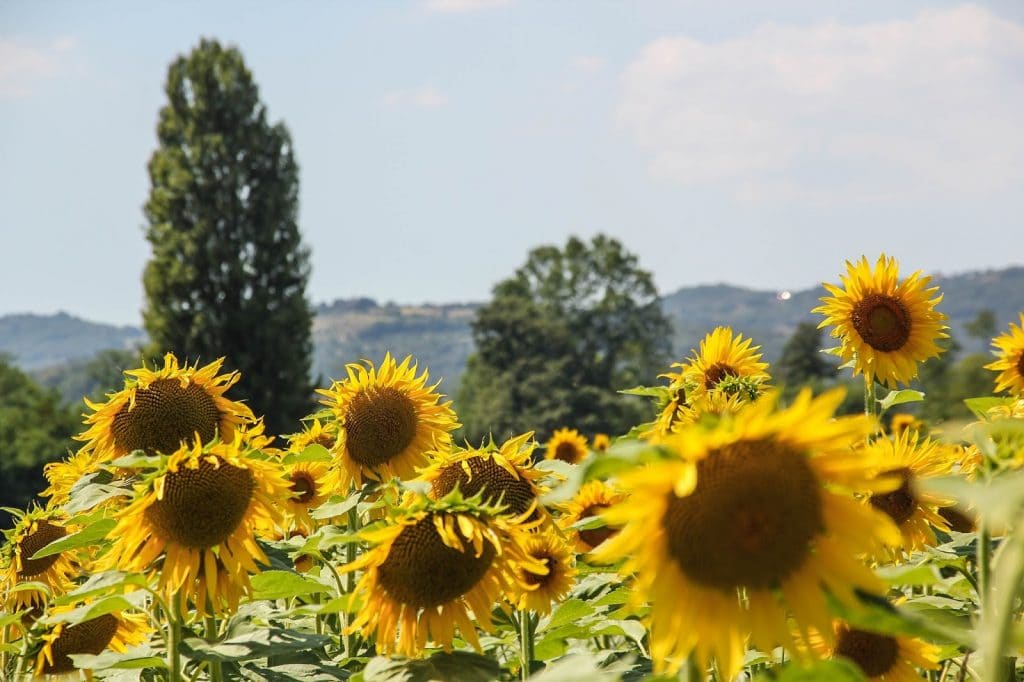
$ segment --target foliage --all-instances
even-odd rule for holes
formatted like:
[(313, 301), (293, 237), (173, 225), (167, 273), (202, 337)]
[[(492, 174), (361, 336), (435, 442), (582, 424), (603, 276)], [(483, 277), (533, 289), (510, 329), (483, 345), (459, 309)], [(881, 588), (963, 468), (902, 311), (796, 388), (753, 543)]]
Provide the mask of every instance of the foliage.
[(815, 379), (827, 379), (835, 376), (837, 367), (821, 352), (822, 344), (822, 332), (813, 322), (800, 322), (783, 347), (780, 357), (775, 367), (778, 382), (786, 385), (798, 386)]
[(308, 254), (297, 227), (298, 170), (289, 133), (283, 124), (270, 125), (256, 86), (238, 50), (205, 39), (189, 55), (176, 59), (169, 68), (166, 90), (169, 103), (161, 109), (158, 127), (159, 146), (148, 163), (152, 189), (145, 210), (148, 222), (147, 237), (154, 251), (143, 275), (148, 304), (143, 317), (151, 340), (150, 355), (157, 357), (167, 350), (203, 363), (227, 355), (231, 369), (240, 369), (246, 378), (242, 395), (257, 412), (265, 413), (271, 432), (290, 429), (293, 422), (307, 412), (310, 402), (311, 310), (304, 293), (309, 274)]
[(650, 274), (639, 267), (637, 259), (613, 239), (600, 234), (587, 243), (573, 236), (562, 249), (548, 245), (533, 250), (514, 276), (495, 285), (493, 299), (479, 310), (472, 325), (476, 351), (466, 370), (458, 402), (468, 438), (479, 441), (490, 430), (498, 436), (533, 429), (543, 433), (568, 424), (584, 432), (623, 433), (639, 420), (641, 405), (615, 392), (653, 379), (668, 358), (670, 325), (661, 310), (659, 298)]
[(123, 386), (123, 371), (140, 365), (141, 350), (127, 350), (107, 349), (100, 351), (90, 358), (59, 365), (35, 372), (34, 376), (43, 386), (56, 389), (59, 393), (63, 402), (76, 410), (82, 407), (82, 396), (94, 401), (101, 401), (107, 393), (118, 390)]
[[(0, 506), (24, 508), (33, 500), (36, 493), (46, 486), (41, 472), (43, 464), (60, 459), (72, 446), (71, 436), (77, 429), (77, 418), (73, 412), (63, 407), (56, 391), (42, 388), (28, 376), (0, 355)], [(8, 519), (7, 513), (0, 511), (0, 520), (6, 526)]]

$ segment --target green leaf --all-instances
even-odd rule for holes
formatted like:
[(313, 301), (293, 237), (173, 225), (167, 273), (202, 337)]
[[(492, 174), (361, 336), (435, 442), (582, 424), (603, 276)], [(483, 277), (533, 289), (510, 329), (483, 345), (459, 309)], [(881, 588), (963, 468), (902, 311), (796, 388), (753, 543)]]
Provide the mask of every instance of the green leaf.
[(630, 389), (619, 390), (618, 393), (629, 395), (643, 396), (648, 397), (662, 398), (666, 396), (671, 388), (663, 386), (655, 387), (638, 386)]
[(347, 498), (337, 502), (333, 502), (329, 501), (312, 512), (311, 516), (316, 519), (327, 519), (345, 515), (359, 503), (359, 495), (352, 495)]
[(473, 653), (456, 651), (451, 653), (441, 653), (435, 654), (424, 660), (375, 657), (368, 662), (362, 673), (365, 682), (490, 682), (501, 677), (501, 669), (496, 660)]
[(983, 518), (998, 527), (1013, 525), (1024, 504), (1024, 471), (1014, 471), (1000, 476), (987, 482), (981, 481), (969, 481), (957, 476), (941, 477), (922, 480), (918, 482), (923, 491), (940, 497), (953, 498), (962, 506), (970, 508)]
[(979, 419), (986, 419), (988, 416), (988, 411), (994, 407), (1009, 405), (1013, 403), (1015, 399), (1008, 397), (995, 397), (985, 396), (965, 399), (964, 403)]
[(117, 595), (104, 598), (84, 605), (66, 612), (48, 615), (44, 620), (49, 623), (62, 623), (75, 624), (92, 620), (106, 614), (134, 610), (146, 599), (146, 594), (142, 592), (135, 592), (129, 597)]
[(288, 453), (283, 459), (284, 464), (289, 465), (298, 463), (324, 461), (328, 462), (332, 461), (332, 457), (330, 453), (324, 446), (317, 443), (312, 443), (305, 448), (301, 453)]
[(71, 592), (56, 599), (55, 603), (59, 605), (78, 602), (85, 598), (116, 591), (123, 592), (125, 587), (132, 586), (143, 586), (147, 584), (146, 576), (139, 574), (130, 574), (115, 570), (111, 570), (92, 575), (86, 582)]
[(139, 469), (146, 469), (159, 468), (163, 462), (168, 457), (160, 455), (148, 455), (142, 450), (136, 450), (129, 454), (118, 458), (110, 462), (111, 466), (120, 468)]
[(245, 679), (254, 682), (331, 682), (350, 679), (350, 674), (345, 670), (333, 664), (321, 665), (306, 663), (294, 663), (270, 667), (257, 663), (255, 664), (247, 664), (244, 668), (246, 672)]
[(289, 651), (298, 651), (319, 650), (329, 643), (330, 637), (274, 627), (261, 627), (237, 632), (230, 639), (217, 643), (211, 643), (196, 637), (186, 638), (182, 643), (182, 653), (190, 659), (204, 661), (242, 661), (263, 658)]
[(865, 682), (866, 678), (855, 664), (843, 659), (821, 660), (807, 666), (802, 666), (795, 663), (791, 663), (782, 668), (777, 677), (761, 676), (758, 680), (774, 679), (780, 682), (838, 682)]
[(77, 532), (50, 543), (36, 552), (30, 559), (34, 560), (58, 554), (73, 549), (94, 545), (106, 538), (107, 534), (115, 527), (116, 521), (112, 519), (103, 519), (93, 523)]
[(922, 401), (926, 395), (923, 392), (911, 389), (891, 390), (886, 397), (877, 401), (883, 413), (895, 405)]
[(552, 613), (545, 627), (553, 629), (566, 624), (573, 623), (581, 619), (594, 613), (595, 609), (592, 605), (577, 598), (573, 598), (565, 601)]
[(617, 682), (623, 678), (624, 673), (628, 671), (632, 664), (631, 660), (620, 660), (605, 668), (600, 667), (594, 656), (585, 654), (573, 654), (558, 660), (540, 672), (530, 677), (531, 682)]
[(166, 668), (166, 662), (163, 657), (154, 655), (150, 646), (141, 646), (122, 653), (110, 650), (105, 651), (99, 655), (81, 654), (71, 654), (70, 656), (76, 667), (90, 670), (111, 669), (143, 669), (156, 668), (161, 669)]
[(940, 583), (941, 579), (934, 566), (926, 564), (919, 565), (904, 565), (886, 566), (876, 569), (876, 574), (894, 586), (919, 586), (934, 585)]
[(259, 600), (268, 600), (288, 598), (303, 595), (331, 592), (329, 588), (314, 579), (295, 573), (287, 571), (271, 570), (253, 576), (251, 580), (253, 591), (253, 598)]

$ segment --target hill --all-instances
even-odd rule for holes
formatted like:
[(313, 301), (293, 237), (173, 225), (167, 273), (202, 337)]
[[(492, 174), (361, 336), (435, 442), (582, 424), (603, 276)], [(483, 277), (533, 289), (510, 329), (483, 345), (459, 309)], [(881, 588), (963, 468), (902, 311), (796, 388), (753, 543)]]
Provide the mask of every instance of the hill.
[[(344, 364), (365, 358), (379, 361), (386, 350), (399, 357), (412, 353), (435, 379), (445, 379), (441, 390), (453, 395), (472, 347), (470, 324), (479, 303), (402, 305), (363, 298), (338, 300), (315, 307), (314, 334), (314, 375), (326, 383), (328, 378), (344, 376)], [(675, 328), (673, 345), (677, 359), (685, 357), (705, 333), (721, 323), (754, 338), (761, 346), (769, 363), (778, 357), (784, 343), (800, 321), (821, 319), (810, 312), (824, 291), (818, 288), (789, 292), (760, 291), (720, 284), (684, 288), (664, 296), (663, 305)], [(81, 382), (68, 381), (68, 375), (81, 370), (83, 361), (105, 348), (125, 348), (142, 341), (143, 331), (132, 327), (119, 327), (89, 322), (61, 313), (53, 316), (19, 315), (0, 317), (0, 352), (9, 353), (20, 367), (31, 370), (48, 385), (81, 388)], [(1024, 266), (935, 277), (945, 296), (940, 308), (949, 316), (953, 333), (966, 352), (987, 352), (987, 343), (967, 336), (964, 328), (983, 308), (993, 310), (1000, 331), (1024, 309)], [(81, 396), (67, 396), (77, 402)]]

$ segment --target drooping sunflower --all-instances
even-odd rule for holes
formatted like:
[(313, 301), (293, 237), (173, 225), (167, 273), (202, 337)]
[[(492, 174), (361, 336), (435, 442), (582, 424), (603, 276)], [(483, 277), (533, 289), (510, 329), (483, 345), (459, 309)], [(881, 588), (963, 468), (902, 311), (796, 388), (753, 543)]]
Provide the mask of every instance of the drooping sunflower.
[(717, 387), (720, 382), (728, 376), (752, 378), (761, 381), (769, 381), (768, 364), (760, 361), (761, 355), (758, 351), (760, 346), (752, 346), (752, 338), (744, 339), (742, 334), (735, 335), (731, 327), (717, 327), (700, 342), (698, 351), (686, 362), (673, 365), (680, 368), (679, 376), (690, 381), (700, 389), (709, 391)]
[(151, 455), (174, 453), (183, 443), (191, 443), (197, 435), (204, 444), (218, 437), (224, 442), (231, 441), (237, 428), (254, 421), (254, 415), (248, 406), (225, 397), (225, 392), (240, 379), (239, 372), (218, 375), (224, 359), (219, 359), (203, 367), (180, 365), (173, 353), (166, 353), (162, 369), (141, 368), (124, 372), (128, 377), (122, 390), (108, 395), (106, 402), (97, 404), (85, 399), (93, 413), (84, 418), (89, 429), (75, 438), (86, 442), (81, 450), (90, 454), (98, 461), (108, 461), (136, 450), (142, 450)]
[(343, 572), (363, 570), (354, 592), (361, 606), (348, 630), (361, 632), (364, 637), (374, 636), (377, 650), (384, 654), (421, 655), (430, 639), (450, 652), (455, 630), (479, 651), (480, 645), (470, 611), (482, 629), (491, 631), (491, 609), (499, 600), (518, 601), (520, 593), (530, 587), (518, 581), (519, 569), (525, 565), (542, 575), (547, 567), (533, 560), (524, 550), (527, 526), (499, 513), (500, 507), (485, 512), (462, 504), (458, 509), (448, 507), (444, 501), (421, 499), (406, 506), (408, 511), (390, 521), (382, 528), (361, 533), (374, 547), (354, 562), (340, 568)]
[[(151, 630), (145, 615), (128, 611), (114, 611), (83, 622), (72, 624), (59, 621), (49, 626), (42, 636), (42, 646), (36, 655), (35, 676), (45, 678), (51, 676), (61, 678), (78, 670), (71, 659), (71, 655), (82, 654), (98, 655), (108, 649), (123, 653), (129, 648), (141, 644)], [(47, 619), (52, 620), (73, 610), (74, 604), (52, 607)], [(91, 680), (91, 675), (87, 670), (87, 675)]]
[(1024, 313), (1020, 313), (1020, 325), (1010, 323), (1008, 332), (999, 336), (992, 340), (993, 352), (997, 357), (995, 361), (985, 366), (985, 368), (999, 373), (995, 380), (995, 392), (1008, 390), (1014, 395), (1019, 396), (1024, 395)]
[(947, 337), (944, 314), (934, 309), (942, 299), (937, 287), (928, 288), (931, 278), (917, 271), (900, 281), (897, 260), (882, 254), (872, 269), (864, 256), (855, 264), (847, 261), (847, 274), (840, 276), (842, 287), (824, 283), (824, 287), (833, 296), (820, 298), (823, 304), (812, 311), (826, 316), (818, 328), (833, 327), (830, 335), (842, 339), (839, 353), (844, 362), (854, 361), (854, 374), (864, 374), (894, 388), (900, 383), (908, 383), (918, 374), (917, 364), (943, 352), (935, 341)]
[(888, 515), (900, 529), (901, 544), (891, 549), (895, 552), (902, 550), (912, 552), (934, 544), (936, 540), (933, 527), (947, 532), (950, 526), (940, 513), (941, 508), (954, 506), (956, 500), (940, 498), (920, 490), (919, 482), (925, 479), (952, 474), (960, 453), (959, 449), (928, 438), (921, 438), (916, 431), (908, 429), (891, 438), (878, 438), (868, 445), (869, 457), (878, 463), (880, 477), (896, 477), (899, 485), (896, 489), (873, 493), (868, 500), (872, 506)]
[(549, 613), (553, 605), (562, 601), (574, 585), (577, 572), (574, 554), (567, 540), (550, 528), (544, 532), (533, 534), (528, 538), (525, 548), (527, 554), (547, 569), (543, 572), (535, 572), (530, 565), (524, 564), (518, 567), (518, 576), (519, 583), (526, 586), (515, 605), (520, 611), (530, 610), (542, 614)]
[(361, 486), (364, 479), (385, 480), (394, 477), (409, 479), (414, 477), (417, 469), (428, 464), (428, 453), (435, 450), (444, 450), (451, 446), (451, 432), (460, 426), (449, 402), (440, 402), (444, 396), (436, 392), (437, 383), (427, 386), (428, 373), (425, 369), (417, 378), (418, 365), (408, 355), (399, 365), (388, 352), (378, 368), (367, 362), (367, 366), (347, 364), (347, 378), (333, 383), (330, 389), (318, 389), (327, 399), (322, 401), (333, 413), (337, 426), (337, 438), (332, 450), (336, 458), (340, 492), (347, 492), (352, 482)]
[(831, 644), (813, 630), (808, 643), (821, 658), (843, 658), (855, 664), (868, 680), (880, 682), (920, 682), (921, 678), (916, 669), (935, 670), (939, 668), (940, 647), (915, 638), (893, 636), (856, 629), (836, 619), (832, 629), (834, 636)]
[[(18, 519), (13, 529), (5, 533), (8, 541), (0, 555), (0, 564), (3, 568), (0, 578), (0, 604), (11, 611), (41, 607), (49, 598), (59, 596), (73, 588), (73, 581), (81, 572), (81, 559), (70, 550), (35, 559), (31, 557), (51, 543), (79, 530), (66, 524), (67, 518), (61, 510), (36, 508), (26, 513)], [(29, 582), (43, 583), (47, 590), (27, 589), (13, 590), (20, 584)]]
[(563, 428), (555, 431), (546, 446), (545, 459), (550, 460), (557, 459), (572, 464), (580, 463), (589, 453), (586, 437), (579, 433), (576, 429)]
[(441, 499), (457, 488), (467, 498), (481, 494), (481, 503), (489, 505), (506, 505), (506, 512), (514, 516), (528, 515), (537, 517), (538, 497), (548, 489), (538, 482), (544, 473), (533, 468), (532, 455), (537, 445), (533, 438), (533, 431), (508, 439), (497, 451), (485, 448), (468, 450), (451, 454), (422, 471), (421, 478), (431, 484), (430, 496), (435, 499)]
[(183, 445), (136, 485), (134, 500), (117, 515), (118, 523), (109, 536), (116, 539), (106, 561), (108, 566), (131, 572), (159, 573), (159, 588), (169, 601), (179, 599), (184, 610), (191, 601), (200, 614), (235, 612), (241, 596), (249, 590), (249, 575), (259, 572), (256, 562), (268, 563), (265, 555), (255, 540), (256, 529), (281, 525), (280, 501), (292, 495), (291, 483), (284, 477), (278, 462), (266, 460), (250, 449), (241, 431), (231, 442)]
[(625, 495), (610, 484), (599, 480), (594, 480), (586, 483), (577, 491), (573, 498), (563, 505), (564, 515), (559, 520), (559, 525), (567, 534), (578, 552), (589, 552), (614, 535), (618, 530), (610, 526), (577, 530), (571, 527), (583, 519), (600, 516), (601, 512), (625, 500)]
[(786, 616), (790, 610), (801, 632), (813, 625), (824, 631), (832, 626), (823, 587), (845, 603), (855, 603), (854, 590), (879, 593), (883, 587), (859, 557), (887, 542), (898, 542), (898, 531), (886, 516), (856, 500), (853, 492), (876, 490), (875, 461), (850, 447), (871, 432), (872, 422), (863, 416), (833, 418), (845, 392), (840, 388), (813, 399), (806, 388), (787, 409), (776, 409), (777, 392), (769, 393), (736, 415), (722, 419), (713, 429), (694, 425), (659, 441), (678, 456), (623, 474), (618, 482), (629, 497), (601, 514), (606, 521), (623, 529), (591, 553), (600, 562), (626, 558), (622, 571), (635, 574), (635, 599), (650, 601), (651, 656), (658, 670), (676, 672), (692, 652), (703, 666), (715, 658), (722, 677), (729, 680), (741, 670), (746, 639), (765, 652), (792, 641)]
[(611, 440), (608, 434), (602, 433), (598, 433), (594, 435), (592, 443), (592, 449), (596, 452), (606, 452), (611, 444)]

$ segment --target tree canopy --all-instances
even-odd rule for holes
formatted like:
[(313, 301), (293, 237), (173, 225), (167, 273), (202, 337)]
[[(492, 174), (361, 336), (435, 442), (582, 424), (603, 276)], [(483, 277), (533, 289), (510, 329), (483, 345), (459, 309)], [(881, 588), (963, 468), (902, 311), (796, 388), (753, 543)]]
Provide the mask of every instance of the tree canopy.
[(154, 251), (143, 276), (148, 303), (144, 315), (154, 357), (170, 350), (189, 360), (206, 362), (225, 355), (227, 368), (242, 370), (243, 379), (232, 393), (246, 400), (257, 414), (265, 414), (270, 432), (296, 430), (296, 420), (309, 411), (312, 394), (310, 380), (312, 311), (304, 294), (310, 271), (308, 249), (303, 246), (297, 223), (298, 169), (289, 132), (282, 123), (270, 124), (256, 85), (239, 51), (205, 39), (189, 55), (177, 58), (170, 66), (166, 86), (168, 102), (160, 111), (158, 130), (159, 145), (148, 164), (152, 190), (144, 210), (148, 221), (147, 237)]
[(468, 439), (477, 440), (492, 432), (497, 437), (533, 429), (548, 431), (567, 425), (588, 433), (621, 433), (643, 418), (644, 403), (616, 393), (620, 390), (651, 381), (666, 368), (670, 350), (671, 325), (662, 312), (659, 297), (650, 274), (639, 267), (638, 260), (616, 240), (600, 234), (587, 243), (573, 236), (564, 247), (542, 246), (531, 251), (524, 265), (494, 288), (492, 300), (479, 310), (472, 326), (476, 351), (469, 360), (457, 401)]

